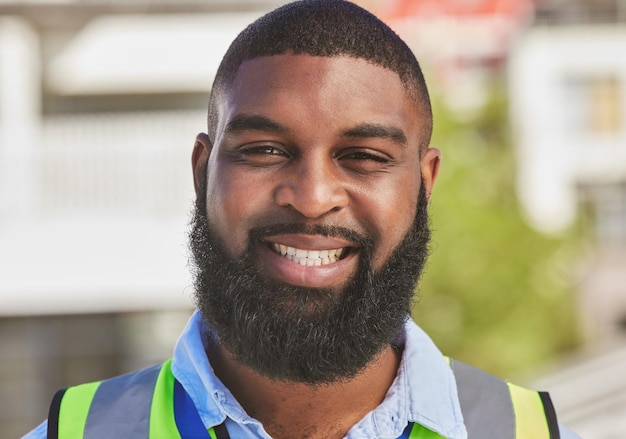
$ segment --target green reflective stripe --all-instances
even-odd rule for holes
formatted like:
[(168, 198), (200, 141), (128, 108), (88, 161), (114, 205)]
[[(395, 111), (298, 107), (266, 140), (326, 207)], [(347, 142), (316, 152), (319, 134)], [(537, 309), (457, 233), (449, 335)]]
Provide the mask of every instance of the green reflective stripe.
[(64, 439), (82, 439), (84, 435), (84, 431), (87, 418), (93, 397), (101, 382), (90, 383), (68, 388), (65, 393), (61, 402), (58, 426), (59, 426), (58, 437)]
[(208, 431), (209, 435), (210, 435), (211, 439), (218, 439), (216, 434), (214, 430), (214, 428), (210, 428)]
[(550, 439), (550, 434), (548, 424), (546, 419), (545, 412), (541, 398), (538, 392), (530, 390), (508, 383), (508, 387), (510, 392), (516, 419), (516, 439)]
[(438, 434), (418, 423), (414, 423), (409, 436), (409, 439), (445, 439), (445, 437)]
[(182, 439), (176, 425), (174, 413), (174, 385), (175, 379), (171, 371), (171, 359), (169, 359), (162, 366), (157, 379), (151, 406), (149, 439)]

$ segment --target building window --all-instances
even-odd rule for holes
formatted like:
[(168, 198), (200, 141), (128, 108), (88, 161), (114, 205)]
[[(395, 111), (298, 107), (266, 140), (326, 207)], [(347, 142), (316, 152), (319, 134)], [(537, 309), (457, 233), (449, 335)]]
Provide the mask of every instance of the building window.
[(619, 183), (588, 185), (582, 186), (580, 192), (582, 201), (587, 207), (587, 211), (592, 218), (595, 227), (598, 243), (603, 246), (626, 246), (626, 180)]
[(596, 136), (618, 136), (624, 131), (624, 123), (623, 110), (624, 104), (621, 100), (623, 83), (614, 75), (598, 75), (596, 76), (575, 76), (567, 78), (565, 82), (568, 117), (568, 128), (572, 128), (571, 132), (580, 134)]

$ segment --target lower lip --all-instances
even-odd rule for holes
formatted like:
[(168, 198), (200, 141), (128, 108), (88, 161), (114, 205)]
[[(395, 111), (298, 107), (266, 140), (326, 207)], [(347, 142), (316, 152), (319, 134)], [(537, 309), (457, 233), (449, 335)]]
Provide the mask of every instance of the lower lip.
[(314, 288), (324, 288), (335, 287), (343, 285), (350, 280), (355, 271), (358, 258), (355, 252), (351, 252), (339, 261), (325, 265), (319, 266), (304, 266), (290, 260), (283, 256), (278, 254), (266, 246), (261, 246), (260, 250), (261, 254), (261, 258), (269, 275), (275, 278), (291, 285)]

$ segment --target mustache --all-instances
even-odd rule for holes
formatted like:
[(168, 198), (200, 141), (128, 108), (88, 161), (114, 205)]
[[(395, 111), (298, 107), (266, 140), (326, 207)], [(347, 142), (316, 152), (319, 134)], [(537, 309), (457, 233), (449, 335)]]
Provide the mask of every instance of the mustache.
[(341, 238), (353, 242), (361, 249), (368, 251), (372, 249), (374, 245), (374, 240), (368, 236), (351, 229), (339, 226), (319, 224), (310, 224), (294, 222), (295, 223), (281, 223), (264, 226), (251, 229), (249, 233), (251, 243), (278, 235), (291, 234), (320, 235), (326, 237)]

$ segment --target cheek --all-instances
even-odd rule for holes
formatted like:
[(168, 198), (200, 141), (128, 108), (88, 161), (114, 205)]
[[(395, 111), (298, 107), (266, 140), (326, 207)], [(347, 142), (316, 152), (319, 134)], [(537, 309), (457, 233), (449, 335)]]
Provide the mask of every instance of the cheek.
[(416, 213), (419, 190), (419, 183), (411, 184), (410, 180), (405, 180), (403, 184), (394, 185), (390, 190), (380, 193), (370, 201), (368, 210), (378, 233), (379, 241), (374, 253), (372, 263), (374, 269), (380, 269), (407, 234), (413, 223)]
[(235, 257), (244, 253), (248, 245), (249, 232), (248, 228), (249, 218), (254, 215), (255, 205), (261, 197), (258, 191), (251, 188), (244, 178), (239, 178), (224, 171), (223, 166), (221, 171), (214, 172), (208, 180), (207, 189), (207, 213), (209, 221), (223, 241), (231, 255)]

